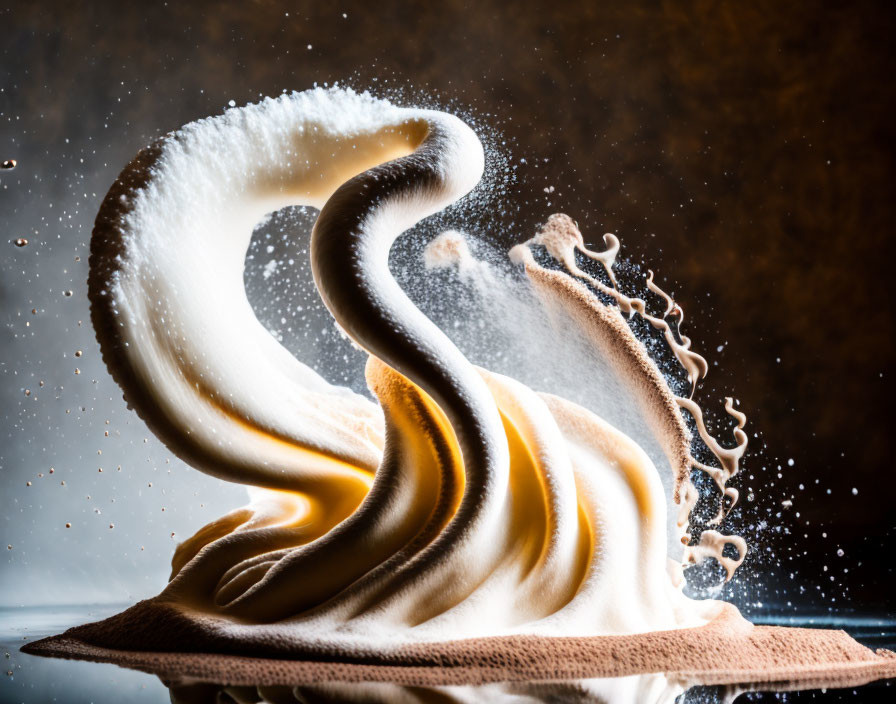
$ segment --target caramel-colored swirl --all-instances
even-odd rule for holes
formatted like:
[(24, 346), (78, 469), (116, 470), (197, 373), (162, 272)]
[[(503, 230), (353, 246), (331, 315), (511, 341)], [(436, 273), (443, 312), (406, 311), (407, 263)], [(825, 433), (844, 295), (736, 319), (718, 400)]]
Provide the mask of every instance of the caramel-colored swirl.
[[(475, 367), (439, 328), (411, 303), (388, 269), (388, 253), (398, 234), (467, 194), (481, 178), (484, 152), (474, 132), (456, 117), (440, 112), (403, 108), (346, 90), (317, 90), (268, 100), (188, 125), (140, 153), (121, 175), (102, 206), (93, 236), (89, 287), (94, 323), (107, 365), (136, 411), (173, 451), (202, 472), (250, 487), (251, 504), (216, 520), (177, 548), (170, 585), (154, 600), (188, 613), (266, 629), (271, 638), (353, 642), (389, 638), (445, 639), (521, 632), (560, 635), (629, 633), (702, 624), (717, 606), (684, 598), (678, 576), (667, 570), (667, 498), (659, 474), (641, 447), (590, 411), (556, 396), (535, 392), (516, 380)], [(319, 294), (342, 329), (369, 354), (366, 379), (379, 404), (330, 384), (284, 349), (257, 320), (246, 298), (242, 270), (253, 227), (267, 213), (289, 205), (306, 205), (321, 209), (311, 237), (311, 264)], [(597, 347), (617, 356), (664, 443), (679, 478), (675, 500), (685, 507), (690, 438), (673, 397), (620, 316), (566, 274), (541, 269), (523, 255), (531, 282), (571, 308)], [(662, 319), (656, 317), (695, 383), (704, 366)], [(597, 257), (611, 272), (615, 252)], [(644, 314), (635, 298), (616, 301)]]

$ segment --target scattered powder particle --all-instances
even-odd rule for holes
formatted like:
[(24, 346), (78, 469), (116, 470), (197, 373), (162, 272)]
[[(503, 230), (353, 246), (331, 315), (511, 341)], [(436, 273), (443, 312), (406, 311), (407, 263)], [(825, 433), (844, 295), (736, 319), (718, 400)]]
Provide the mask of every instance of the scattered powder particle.
[(269, 279), (276, 271), (277, 267), (279, 263), (277, 260), (271, 260), (265, 264), (262, 274), (264, 279), (265, 280)]

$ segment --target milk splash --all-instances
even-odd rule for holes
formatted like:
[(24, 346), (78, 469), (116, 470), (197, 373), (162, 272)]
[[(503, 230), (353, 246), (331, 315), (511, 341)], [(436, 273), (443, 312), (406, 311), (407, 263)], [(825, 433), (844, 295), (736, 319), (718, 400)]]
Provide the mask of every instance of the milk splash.
[[(166, 590), (94, 637), (107, 645), (177, 649), (169, 631), (190, 630), (196, 647), (235, 647), (278, 654), (394, 647), (398, 644), (520, 634), (554, 636), (629, 634), (702, 626), (720, 614), (722, 604), (683, 596), (680, 565), (713, 556), (732, 574), (747, 552), (743, 539), (707, 530), (693, 547), (687, 525), (697, 494), (688, 474), (695, 467), (710, 474), (724, 495), (717, 522), (735, 505), (737, 493), (727, 485), (747, 444), (739, 413), (735, 449), (726, 449), (708, 433), (692, 393), (708, 367), (680, 331), (683, 311), (650, 277), (647, 287), (667, 305), (662, 316), (648, 314), (646, 301), (622, 294), (613, 271), (620, 241), (608, 234), (605, 251), (590, 251), (570, 217), (553, 215), (537, 236), (509, 253), (527, 279), (510, 280), (474, 258), (457, 232), (439, 236), (423, 253), (430, 271), (451, 267), (477, 287), (484, 301), (500, 288), (516, 311), (483, 319), (508, 346), (503, 374), (474, 366), (445, 333), (413, 305), (388, 268), (389, 249), (400, 233), (474, 189), (483, 171), (483, 150), (474, 132), (456, 117), (436, 111), (400, 108), (368, 96), (334, 88), (282, 96), (186, 126), (139, 154), (108, 194), (93, 234), (89, 288), (93, 320), (106, 362), (133, 407), (171, 449), (199, 470), (250, 487), (250, 504), (215, 521), (178, 546)], [(311, 265), (318, 291), (339, 327), (367, 354), (367, 384), (380, 403), (330, 383), (290, 354), (261, 326), (246, 298), (242, 275), (253, 226), (273, 211), (297, 203), (321, 209), (311, 236)], [(657, 329), (690, 378), (691, 396), (677, 399), (622, 314), (639, 316)], [(589, 376), (590, 364), (608, 366), (617, 386), (598, 384), (584, 404), (532, 389), (556, 375)], [(529, 319), (557, 333), (550, 359), (528, 359)], [(696, 462), (681, 409), (690, 414), (719, 467)], [(591, 276), (576, 264), (576, 251), (602, 265), (609, 284)], [(542, 248), (566, 269), (562, 273), (538, 264), (532, 251)], [(160, 629), (144, 623), (149, 613), (177, 628)], [(726, 544), (736, 547), (737, 558), (722, 555)], [(617, 416), (629, 424), (624, 432), (613, 425)]]

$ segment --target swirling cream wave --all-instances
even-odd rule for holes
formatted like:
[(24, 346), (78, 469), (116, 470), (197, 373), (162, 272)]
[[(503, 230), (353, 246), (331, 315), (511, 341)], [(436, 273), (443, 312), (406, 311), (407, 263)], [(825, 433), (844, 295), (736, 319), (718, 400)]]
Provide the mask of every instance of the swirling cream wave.
[[(482, 177), (483, 151), (477, 136), (459, 119), (441, 112), (401, 108), (348, 90), (317, 90), (268, 100), (184, 127), (141, 153), (122, 175), (103, 204), (93, 237), (89, 286), (93, 319), (105, 359), (130, 404), (175, 453), (204, 473), (250, 486), (251, 504), (208, 525), (177, 548), (171, 582), (156, 601), (189, 613), (269, 628), (319, 639), (449, 638), (516, 633), (583, 635), (638, 632), (703, 624), (717, 606), (684, 598), (678, 580), (667, 571), (667, 499), (655, 467), (636, 443), (582, 407), (473, 366), (442, 331), (413, 306), (387, 269), (389, 248), (400, 233), (468, 193)], [(253, 227), (267, 213), (294, 203), (322, 209), (312, 234), (311, 262), (319, 293), (341, 327), (370, 354), (366, 376), (381, 405), (327, 382), (283, 349), (255, 318), (242, 285), (244, 260)], [(668, 397), (654, 403), (678, 469), (685, 472), (687, 432)], [(529, 262), (530, 275), (540, 286), (551, 286), (551, 275)]]

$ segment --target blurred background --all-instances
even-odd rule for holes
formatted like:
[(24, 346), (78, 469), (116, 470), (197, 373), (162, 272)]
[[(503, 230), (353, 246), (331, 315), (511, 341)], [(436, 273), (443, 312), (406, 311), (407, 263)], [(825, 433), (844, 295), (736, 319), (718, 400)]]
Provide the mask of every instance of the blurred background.
[[(0, 606), (133, 601), (161, 590), (176, 542), (246, 499), (244, 490), (201, 475), (170, 455), (127, 408), (102, 363), (89, 321), (86, 284), (89, 235), (98, 206), (121, 168), (148, 142), (189, 121), (267, 96), (337, 81), (409, 104), (443, 105), (471, 118), (501, 164), (491, 236), (505, 246), (528, 238), (553, 211), (576, 218), (590, 243), (609, 230), (622, 238), (623, 257), (651, 267), (689, 315), (685, 330), (712, 365), (700, 398), (735, 395), (748, 415), (752, 447), (737, 481), (743, 500), (736, 519), (754, 547), (746, 569), (723, 592), (750, 615), (781, 607), (893, 612), (896, 478), (892, 458), (894, 322), (890, 291), (894, 221), (894, 15), (887, 3), (859, 2), (443, 2), (421, 5), (380, 0), (371, 3), (249, 2), (231, 3), (13, 2), (0, 12), (0, 160), (17, 159), (16, 169), (0, 171), (0, 418)], [(246, 283), (262, 281), (252, 260)], [(258, 313), (276, 322), (281, 316), (272, 307)]]

